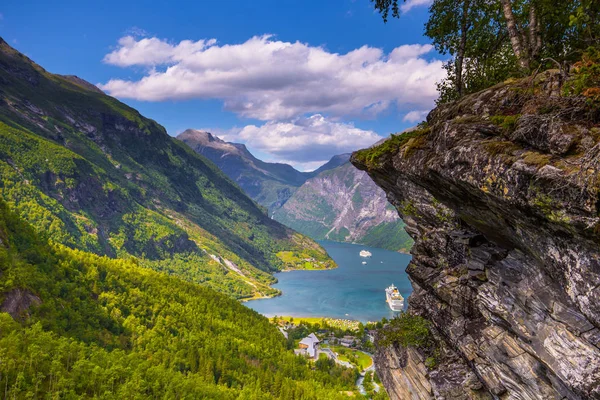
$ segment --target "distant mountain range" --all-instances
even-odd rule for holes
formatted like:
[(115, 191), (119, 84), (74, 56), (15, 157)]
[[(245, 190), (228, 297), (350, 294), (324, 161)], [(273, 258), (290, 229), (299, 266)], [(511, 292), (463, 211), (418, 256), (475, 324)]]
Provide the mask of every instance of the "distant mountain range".
[(394, 250), (407, 251), (412, 246), (412, 241), (404, 230), (404, 224), (399, 218), (396, 211), (388, 202), (383, 191), (373, 183), (366, 173), (357, 169), (349, 163), (349, 154), (338, 155), (313, 172), (301, 172), (286, 164), (264, 162), (253, 156), (243, 144), (226, 142), (208, 132), (189, 129), (180, 134), (178, 138), (191, 147), (194, 151), (207, 157), (232, 179), (251, 197), (260, 204), (268, 208), (269, 214), (276, 220), (317, 240), (328, 239), (337, 241), (357, 243)]
[(312, 175), (301, 172), (286, 164), (264, 162), (254, 157), (243, 144), (225, 142), (208, 132), (188, 129), (177, 137), (198, 153), (206, 157), (216, 164), (225, 174), (238, 183), (241, 188), (251, 197), (260, 204), (268, 208), (270, 212), (284, 204), (296, 189), (302, 185)]

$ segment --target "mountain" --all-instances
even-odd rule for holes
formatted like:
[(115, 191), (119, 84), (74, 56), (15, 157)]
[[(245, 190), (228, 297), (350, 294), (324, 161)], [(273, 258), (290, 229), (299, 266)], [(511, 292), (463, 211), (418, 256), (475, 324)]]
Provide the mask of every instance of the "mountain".
[(308, 173), (310, 179), (311, 178), (316, 176), (325, 171), (333, 169), (344, 164), (348, 163), (349, 159), (350, 159), (351, 153), (346, 153), (344, 154), (336, 155), (331, 158), (328, 162), (324, 164), (313, 172)]
[(298, 171), (288, 164), (263, 162), (252, 155), (243, 144), (226, 142), (208, 132), (189, 129), (180, 134), (177, 138), (188, 145), (196, 152), (206, 157), (216, 164), (225, 174), (236, 182), (252, 198), (260, 204), (266, 207), (271, 211), (280, 207), (291, 195), (301, 185), (312, 175)]
[(355, 152), (351, 161), (382, 187), (403, 218), (415, 243), (407, 270), (413, 289), (406, 312), (378, 333), (375, 367), (391, 398), (448, 399), (600, 399), (600, 152), (599, 61), (596, 56), (569, 71), (550, 70), (527, 78), (508, 80), (482, 91), (436, 107), (417, 130), (394, 136), (376, 147)]
[(404, 229), (404, 224), (393, 207), (388, 202), (382, 189), (380, 189), (364, 171), (360, 171), (349, 162), (349, 155), (335, 156), (329, 164), (342, 164), (332, 169), (325, 170), (303, 184), (282, 207), (274, 212), (273, 217), (278, 221), (317, 240), (326, 239), (337, 241), (358, 243), (393, 250), (409, 251), (412, 241)]
[[(84, 251), (116, 258), (136, 258), (141, 265), (180, 276), (189, 281), (203, 284), (238, 298), (277, 294), (269, 285), (275, 281), (270, 272), (304, 266), (304, 261), (290, 264), (290, 260), (310, 259), (315, 268), (326, 268), (334, 265), (323, 249), (312, 240), (274, 221), (211, 162), (168, 134), (163, 127), (79, 78), (49, 73), (0, 39), (0, 194), (12, 209), (53, 242)], [(290, 252), (299, 257), (289, 257)]]
[(238, 183), (243, 190), (252, 198), (269, 209), (270, 215), (276, 220), (316, 240), (326, 239), (359, 243), (394, 250), (408, 251), (412, 242), (403, 229), (403, 224), (392, 207), (388, 203), (382, 190), (378, 188), (364, 172), (358, 170), (349, 163), (350, 153), (338, 155), (313, 172), (299, 172), (289, 165), (263, 162), (252, 155), (243, 144), (226, 142), (208, 132), (189, 129), (179, 135), (178, 139), (185, 143), (198, 153), (212, 160), (225, 174)]

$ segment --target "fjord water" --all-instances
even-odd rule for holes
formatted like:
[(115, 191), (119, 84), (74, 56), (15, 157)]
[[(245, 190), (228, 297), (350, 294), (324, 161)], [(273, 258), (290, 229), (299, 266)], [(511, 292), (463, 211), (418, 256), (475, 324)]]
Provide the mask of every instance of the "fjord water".
[[(279, 297), (250, 301), (244, 304), (268, 317), (276, 315), (288, 315), (306, 317), (327, 317), (353, 319), (363, 321), (377, 321), (384, 317), (390, 318), (397, 314), (390, 310), (386, 302), (385, 288), (394, 283), (406, 300), (413, 289), (404, 270), (411, 259), (410, 255), (361, 245), (324, 241), (319, 241), (338, 265), (337, 269), (322, 271), (297, 271), (283, 272), (276, 275), (279, 282), (273, 286), (284, 293)], [(364, 249), (370, 251), (373, 255), (369, 258), (360, 257), (359, 252)]]

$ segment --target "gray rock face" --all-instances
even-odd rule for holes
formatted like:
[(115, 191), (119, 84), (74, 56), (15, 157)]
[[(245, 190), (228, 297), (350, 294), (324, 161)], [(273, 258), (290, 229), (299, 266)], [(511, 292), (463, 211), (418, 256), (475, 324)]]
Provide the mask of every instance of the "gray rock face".
[(394, 250), (408, 251), (413, 242), (403, 229), (404, 224), (393, 207), (389, 204), (384, 193), (364, 171), (359, 170), (347, 161), (338, 167), (322, 172), (302, 185), (281, 208), (274, 212), (273, 217), (278, 221), (313, 238), (321, 240), (325, 239), (364, 244)]
[(29, 316), (29, 309), (33, 306), (38, 306), (42, 303), (40, 298), (29, 291), (25, 289), (14, 289), (4, 294), (4, 300), (0, 306), (0, 312), (5, 312), (11, 315), (13, 318), (18, 320), (25, 319)]
[[(435, 110), (429, 115), (427, 127), (406, 140), (394, 139), (397, 146), (387, 146), (386, 151), (354, 153), (352, 163), (366, 171), (384, 190), (406, 223), (408, 231), (415, 240), (413, 259), (407, 270), (415, 290), (409, 299), (410, 311), (429, 319), (440, 345), (457, 356), (443, 359), (437, 366), (425, 370), (384, 362), (400, 355), (406, 349), (380, 348), (376, 360), (377, 369), (391, 398), (473, 398), (473, 375), (487, 395), (499, 399), (600, 399), (600, 246), (598, 180), (600, 172), (597, 122), (580, 99), (557, 99), (546, 94), (545, 84), (552, 76), (546, 76), (536, 83), (539, 90), (535, 97), (520, 89), (525, 83), (500, 85)], [(441, 391), (440, 376), (463, 370), (464, 379), (451, 379), (458, 394), (450, 397)], [(416, 391), (416, 397), (404, 397), (408, 381), (421, 382), (425, 378), (431, 387)], [(514, 125), (491, 123), (499, 117), (512, 117)], [(419, 349), (407, 349), (417, 353), (409, 359), (418, 360)]]

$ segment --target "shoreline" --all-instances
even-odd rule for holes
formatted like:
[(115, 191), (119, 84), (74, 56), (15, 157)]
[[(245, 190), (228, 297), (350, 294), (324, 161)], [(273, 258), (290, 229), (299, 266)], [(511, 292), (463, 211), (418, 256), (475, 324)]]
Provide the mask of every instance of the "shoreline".
[(342, 323), (352, 325), (351, 329), (358, 329), (358, 325), (361, 323), (364, 325), (371, 323), (376, 323), (379, 321), (362, 321), (357, 319), (349, 318), (342, 318), (321, 316), (311, 317), (303, 316), (287, 315), (273, 315), (269, 316), (262, 314), (266, 319), (272, 320), (276, 316), (281, 320), (289, 321), (292, 317), (295, 323), (303, 321), (311, 324), (320, 323), (324, 320), (328, 323)]

